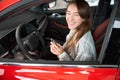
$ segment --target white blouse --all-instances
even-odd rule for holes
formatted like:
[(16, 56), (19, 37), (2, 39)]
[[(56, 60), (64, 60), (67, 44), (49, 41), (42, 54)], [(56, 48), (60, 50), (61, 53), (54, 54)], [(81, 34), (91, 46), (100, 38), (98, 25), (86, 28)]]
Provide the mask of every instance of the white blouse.
[[(92, 35), (90, 31), (89, 31), (83, 35), (79, 40), (76, 45), (75, 49), (75, 53), (72, 52), (68, 50), (67, 52), (64, 51), (63, 53), (58, 56), (60, 62), (61, 61), (95, 61), (96, 59), (96, 51), (94, 41)], [(70, 31), (66, 38), (66, 42), (72, 35), (72, 31)], [(63, 48), (65, 44), (66, 43), (64, 43)], [(71, 53), (66, 53), (69, 52)]]

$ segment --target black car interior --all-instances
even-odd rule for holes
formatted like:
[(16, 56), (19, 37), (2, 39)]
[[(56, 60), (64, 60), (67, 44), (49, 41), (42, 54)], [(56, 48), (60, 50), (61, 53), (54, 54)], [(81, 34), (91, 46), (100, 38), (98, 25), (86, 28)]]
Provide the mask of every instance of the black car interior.
[[(68, 29), (66, 25), (63, 29), (57, 22), (56, 24), (56, 20), (52, 20), (52, 17), (51, 19), (47, 16), (44, 14), (37, 14), (36, 12), (26, 11), (24, 13), (20, 13), (12, 18), (13, 20), (17, 18), (16, 17), (20, 19), (18, 20), (16, 20), (16, 25), (19, 24), (17, 28), (17, 29), (12, 30), (12, 31), (0, 40), (1, 46), (1, 58), (7, 57), (8, 58), (14, 58), (14, 55), (16, 60), (17, 55), (20, 56), (22, 54), (24, 54), (26, 60), (27, 58), (31, 60), (36, 59), (40, 59), (53, 60), (57, 60), (57, 57), (54, 55), (49, 53), (51, 52), (49, 51), (50, 39), (52, 38), (54, 39), (62, 45), (65, 40), (65, 38), (69, 30)], [(21, 19), (27, 15), (29, 15), (29, 17), (25, 18), (24, 21), (20, 20)], [(4, 55), (8, 50), (10, 54), (8, 55)], [(8, 23), (6, 24), (15, 24), (8, 21), (7, 21)], [(3, 22), (4, 26), (6, 23)], [(31, 54), (26, 54), (26, 53), (30, 53)], [(6, 41), (5, 42), (5, 43), (2, 42)], [(15, 35), (14, 37), (12, 36)], [(19, 53), (20, 52), (22, 53)]]

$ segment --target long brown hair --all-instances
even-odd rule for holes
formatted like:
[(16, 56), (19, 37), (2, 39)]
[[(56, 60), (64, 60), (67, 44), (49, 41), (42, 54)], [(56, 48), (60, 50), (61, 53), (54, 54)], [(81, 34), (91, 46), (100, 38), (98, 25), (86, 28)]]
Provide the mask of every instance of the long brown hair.
[(76, 31), (72, 36), (66, 43), (66, 44), (64, 48), (66, 50), (68, 50), (68, 48), (72, 48), (69, 50), (73, 50), (74, 52), (75, 46), (78, 41), (86, 32), (90, 30), (91, 24), (92, 23), (91, 20), (91, 11), (88, 3), (84, 0), (73, 0), (70, 2), (69, 3), (67, 7), (67, 9), (70, 4), (75, 4), (77, 7), (80, 17), (86, 21), (83, 21), (76, 29)]

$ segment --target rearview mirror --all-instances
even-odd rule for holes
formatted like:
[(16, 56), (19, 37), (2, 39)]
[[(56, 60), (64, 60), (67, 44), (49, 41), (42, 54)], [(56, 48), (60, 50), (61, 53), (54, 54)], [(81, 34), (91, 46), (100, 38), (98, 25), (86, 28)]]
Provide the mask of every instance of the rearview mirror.
[(53, 8), (56, 4), (56, 1), (53, 1), (49, 3), (49, 8)]

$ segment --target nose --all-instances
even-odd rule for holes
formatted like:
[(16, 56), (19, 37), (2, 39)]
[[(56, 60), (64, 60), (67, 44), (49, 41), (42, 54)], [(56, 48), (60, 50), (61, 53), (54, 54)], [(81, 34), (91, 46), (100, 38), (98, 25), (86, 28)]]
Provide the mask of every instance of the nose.
[(73, 21), (74, 20), (74, 16), (73, 15), (69, 15), (68, 18), (69, 21)]

